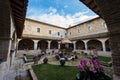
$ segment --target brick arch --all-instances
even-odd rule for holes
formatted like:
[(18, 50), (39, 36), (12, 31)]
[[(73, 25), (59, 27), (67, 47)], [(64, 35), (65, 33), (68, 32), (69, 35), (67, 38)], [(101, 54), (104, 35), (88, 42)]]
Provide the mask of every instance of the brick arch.
[(30, 39), (22, 39), (21, 41), (20, 39), (18, 46), (18, 50), (33, 50), (34, 48), (34, 42)]

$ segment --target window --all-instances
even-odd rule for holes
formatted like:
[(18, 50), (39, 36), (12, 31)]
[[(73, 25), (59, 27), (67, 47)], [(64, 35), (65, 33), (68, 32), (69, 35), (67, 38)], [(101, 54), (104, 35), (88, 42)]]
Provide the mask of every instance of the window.
[(102, 26), (105, 28), (107, 28), (107, 26), (105, 22), (103, 22)]
[(89, 31), (92, 31), (92, 27), (90, 25), (88, 28)]
[(58, 36), (60, 36), (60, 32), (58, 32)]
[(80, 29), (78, 29), (78, 33), (80, 33)]
[(53, 31), (49, 30), (49, 34), (53, 33), (51, 32)]
[(37, 28), (37, 32), (41, 33), (40, 32), (40, 28)]

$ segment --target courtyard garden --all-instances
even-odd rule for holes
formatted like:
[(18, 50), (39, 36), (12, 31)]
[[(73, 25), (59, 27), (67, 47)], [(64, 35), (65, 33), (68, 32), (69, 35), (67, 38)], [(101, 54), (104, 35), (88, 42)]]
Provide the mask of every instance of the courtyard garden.
[(32, 67), (38, 79), (39, 80), (75, 80), (75, 77), (76, 73), (80, 72), (79, 71), (79, 69), (75, 66), (67, 66), (61, 67), (60, 65), (46, 64), (38, 64), (40, 65), (35, 65)]
[[(38, 79), (39, 80), (75, 80), (76, 74), (80, 72), (80, 68), (79, 70), (78, 65), (80, 62), (80, 60), (85, 60), (89, 61), (90, 60), (90, 56), (88, 54), (87, 56), (85, 55), (78, 54), (77, 56), (78, 58), (74, 60), (70, 60), (66, 61), (64, 66), (60, 66), (60, 61), (56, 59), (55, 55), (44, 55), (47, 56), (48, 62), (48, 64), (44, 64), (44, 62), (42, 62), (39, 64), (34, 65), (32, 66), (33, 70), (36, 75)], [(111, 77), (112, 77), (113, 73), (112, 66), (110, 66), (102, 65), (104, 73)], [(111, 62), (111, 58), (110, 57), (98, 56), (100, 63), (101, 64), (103, 64), (104, 61), (104, 64), (109, 64), (107, 63)], [(27, 56), (29, 55), (25, 56), (29, 59), (33, 59), (34, 57), (34, 55), (31, 55)], [(40, 61), (41, 59), (42, 58), (45, 56), (42, 57), (41, 55)]]
[(30, 58), (30, 60), (34, 58), (34, 55), (26, 55), (26, 57), (29, 61)]

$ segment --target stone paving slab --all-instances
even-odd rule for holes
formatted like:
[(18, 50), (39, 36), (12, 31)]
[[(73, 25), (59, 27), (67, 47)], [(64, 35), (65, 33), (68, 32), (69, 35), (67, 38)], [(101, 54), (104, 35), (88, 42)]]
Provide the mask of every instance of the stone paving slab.
[(30, 80), (30, 78), (27, 71), (28, 67), (28, 65), (25, 65), (23, 59), (16, 58), (16, 60), (15, 61), (13, 66), (12, 64), (12, 66), (6, 76), (7, 76), (6, 79), (7, 80)]

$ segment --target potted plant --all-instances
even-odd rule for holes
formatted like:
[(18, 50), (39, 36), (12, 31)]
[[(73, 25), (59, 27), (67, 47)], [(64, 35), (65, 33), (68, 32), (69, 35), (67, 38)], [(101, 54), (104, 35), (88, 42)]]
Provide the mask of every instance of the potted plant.
[(46, 56), (43, 60), (44, 63), (46, 64), (48, 62), (48, 58)]
[(61, 57), (60, 60), (60, 65), (63, 66), (65, 65), (65, 61), (66, 62), (64, 57)]
[(98, 59), (96, 58), (91, 58), (93, 59), (86, 61), (88, 60), (80, 60), (80, 62), (78, 66), (78, 67), (80, 70), (80, 71), (76, 76), (76, 80), (111, 80), (111, 78), (105, 74), (103, 68), (100, 64)]

